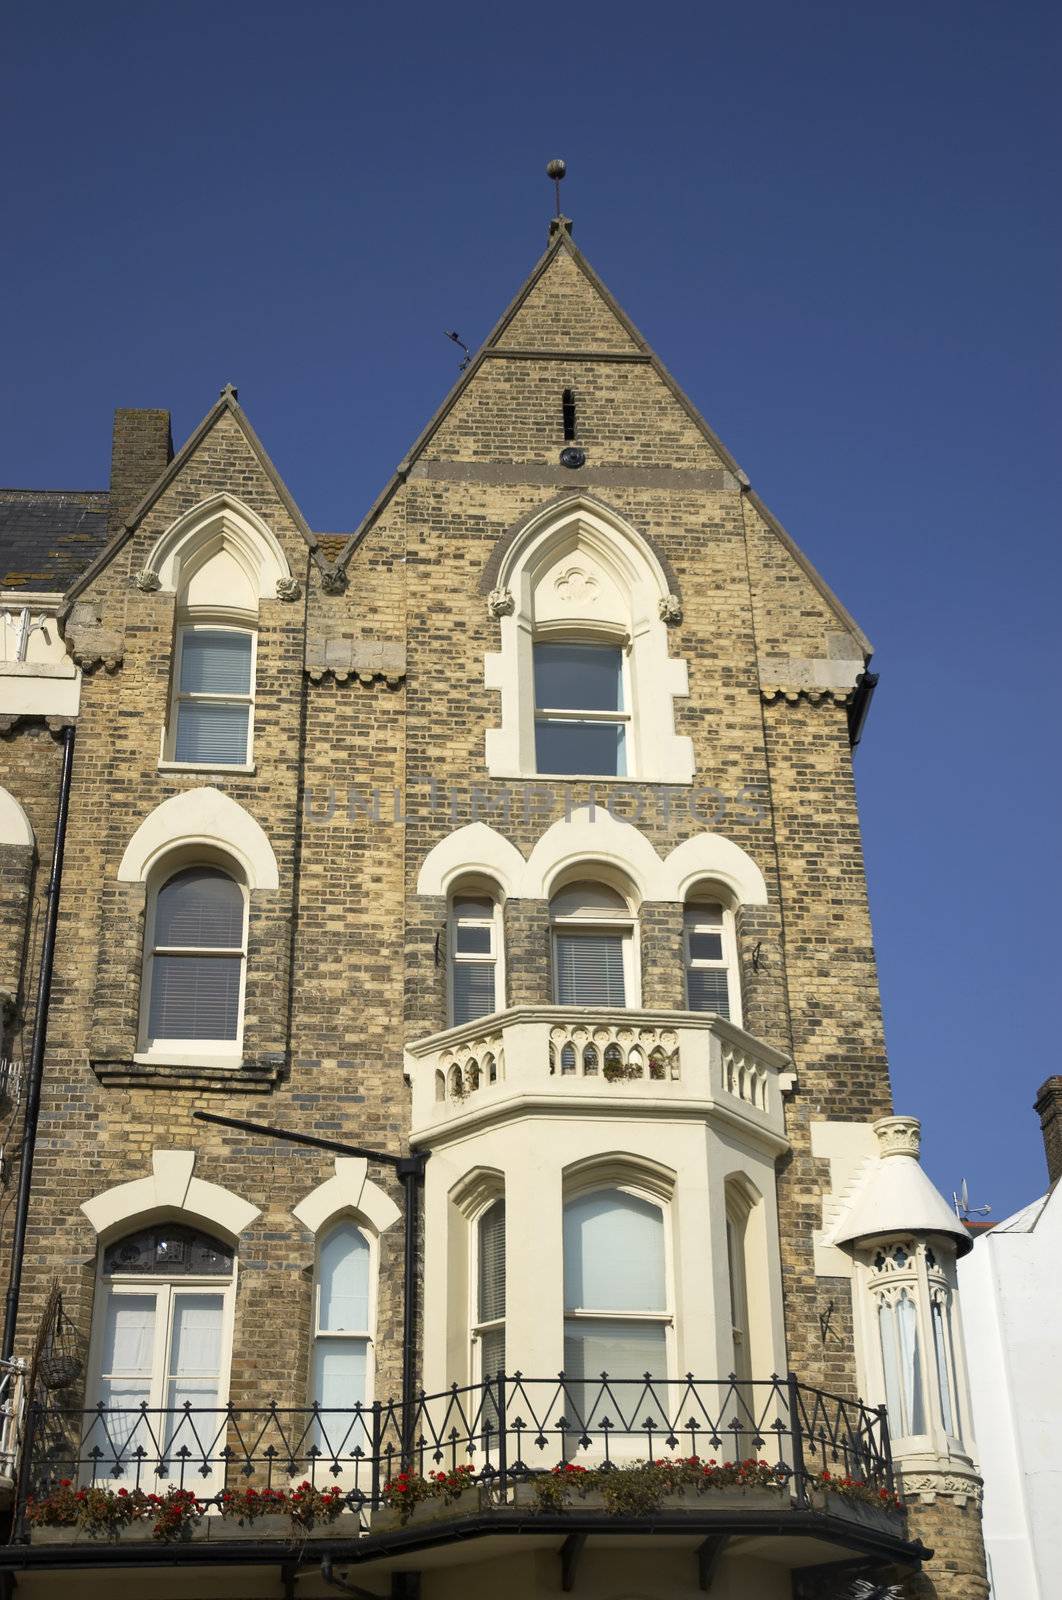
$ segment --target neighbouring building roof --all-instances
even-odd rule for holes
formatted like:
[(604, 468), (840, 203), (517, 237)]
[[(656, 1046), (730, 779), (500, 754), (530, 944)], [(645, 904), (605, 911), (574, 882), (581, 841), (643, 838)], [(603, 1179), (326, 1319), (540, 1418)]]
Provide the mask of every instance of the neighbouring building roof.
[(47, 592), (65, 591), (103, 550), (107, 535), (108, 492), (102, 491), (0, 489), (0, 588)]

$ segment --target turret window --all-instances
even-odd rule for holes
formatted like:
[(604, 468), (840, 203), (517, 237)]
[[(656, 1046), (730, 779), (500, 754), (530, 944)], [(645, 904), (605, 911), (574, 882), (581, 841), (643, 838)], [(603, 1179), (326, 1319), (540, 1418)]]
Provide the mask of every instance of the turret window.
[(942, 1451), (960, 1445), (961, 1435), (953, 1328), (953, 1267), (942, 1246), (935, 1248), (919, 1240), (905, 1239), (884, 1242), (869, 1252), (864, 1269), (872, 1314), (869, 1345), (871, 1388), (882, 1393), (888, 1408), (890, 1431), (900, 1451), (932, 1447)]

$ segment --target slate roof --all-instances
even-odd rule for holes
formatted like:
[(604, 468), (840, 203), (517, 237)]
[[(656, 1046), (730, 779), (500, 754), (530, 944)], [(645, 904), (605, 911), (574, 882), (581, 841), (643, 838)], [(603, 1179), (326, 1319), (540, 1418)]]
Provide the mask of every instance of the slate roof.
[(0, 489), (0, 588), (64, 592), (101, 552), (107, 541), (108, 492), (99, 491)]

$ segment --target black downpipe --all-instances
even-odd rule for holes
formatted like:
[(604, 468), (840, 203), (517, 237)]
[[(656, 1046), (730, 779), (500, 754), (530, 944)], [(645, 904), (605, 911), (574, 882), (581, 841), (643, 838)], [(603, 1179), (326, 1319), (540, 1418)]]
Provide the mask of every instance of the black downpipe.
[(403, 1467), (411, 1467), (415, 1425), (416, 1336), (418, 1311), (417, 1254), (419, 1223), (419, 1200), (424, 1177), (425, 1156), (421, 1153), (403, 1159), (396, 1170), (404, 1191), (404, 1257), (402, 1383), (402, 1401), (403, 1405), (401, 1437)]
[(69, 805), (75, 733), (74, 727), (69, 725), (63, 729), (63, 764), (57, 812), (51, 876), (48, 887), (45, 928), (37, 995), (25, 1117), (21, 1144), (19, 1181), (12, 1242), (12, 1254), (9, 1284), (6, 1295), (2, 1358), (9, 1361), (14, 1352), (36, 1140), (40, 1106), (64, 852)]

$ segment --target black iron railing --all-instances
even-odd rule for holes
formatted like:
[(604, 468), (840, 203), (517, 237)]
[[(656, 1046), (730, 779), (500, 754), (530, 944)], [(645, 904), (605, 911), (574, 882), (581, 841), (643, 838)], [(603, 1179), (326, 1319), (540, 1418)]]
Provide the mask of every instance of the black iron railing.
[(810, 1487), (824, 1469), (892, 1491), (893, 1475), (885, 1410), (803, 1385), (792, 1375), (764, 1380), (630, 1379), (540, 1379), (502, 1373), (481, 1383), (417, 1397), (407, 1406), (391, 1400), (344, 1410), (307, 1407), (152, 1408), (75, 1410), (35, 1403), (27, 1409), (17, 1519), (23, 1528), (27, 1499), (45, 1495), (61, 1481), (157, 1492), (170, 1484), (192, 1490), (204, 1505), (239, 1487), (286, 1488), (306, 1480), (319, 1488), (338, 1484), (352, 1509), (375, 1510), (387, 1482), (403, 1468), (424, 1474), (471, 1466), (476, 1480), (502, 1488), (568, 1461), (613, 1468), (638, 1460), (766, 1461), (787, 1485), (792, 1503), (807, 1506)]

